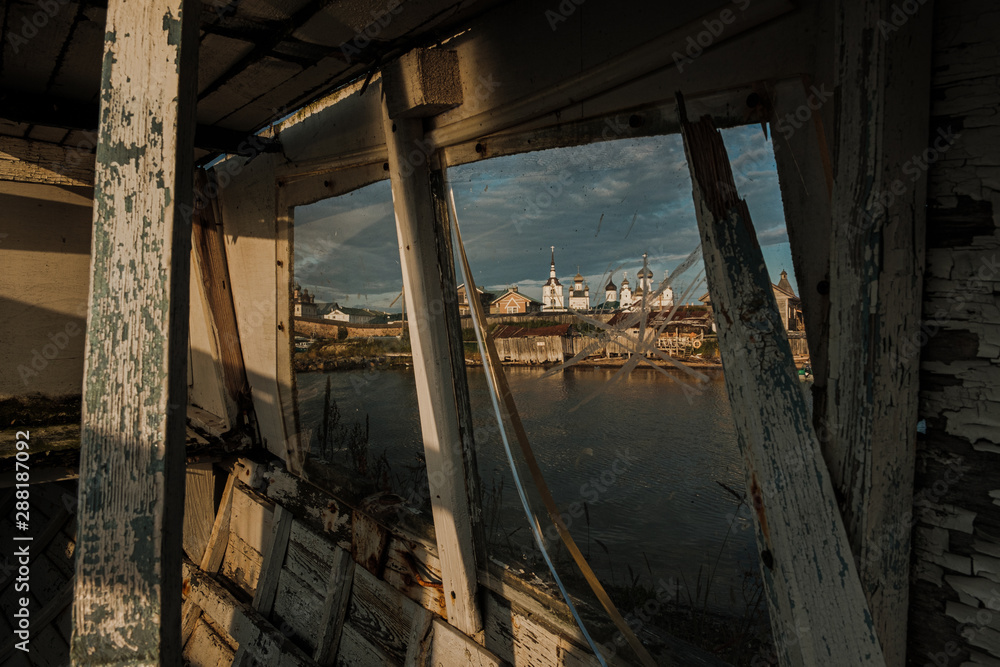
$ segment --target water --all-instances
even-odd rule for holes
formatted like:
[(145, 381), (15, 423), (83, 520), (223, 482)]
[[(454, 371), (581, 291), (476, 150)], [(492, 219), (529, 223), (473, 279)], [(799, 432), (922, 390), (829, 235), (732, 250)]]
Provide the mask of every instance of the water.
[[(681, 599), (695, 598), (700, 568), (702, 587), (715, 570), (708, 602), (713, 608), (739, 612), (744, 609), (744, 571), (757, 569), (750, 513), (717, 481), (743, 493), (743, 470), (722, 375), (713, 371), (696, 394), (651, 369), (638, 369), (612, 387), (605, 386), (614, 370), (578, 367), (544, 378), (541, 368), (511, 367), (505, 369), (530, 441), (557, 503), (569, 518), (571, 532), (604, 584), (626, 585), (635, 574), (647, 585), (674, 578), (688, 587)], [(327, 376), (344, 422), (369, 420), (371, 451), (377, 454), (385, 451), (397, 479), (405, 487), (408, 467), (419, 467), (422, 447), (412, 370), (383, 370), (300, 374), (297, 379), (303, 428), (318, 428)], [(490, 552), (512, 559), (505, 546), (525, 555), (535, 571), (545, 568), (532, 557), (531, 539), (498, 436), (482, 368), (468, 369), (480, 474), (487, 493), (503, 480), (500, 523), (491, 536), (497, 547)], [(580, 514), (585, 500), (590, 519)], [(487, 494), (487, 522), (492, 501)], [(534, 511), (545, 513), (539, 501)]]

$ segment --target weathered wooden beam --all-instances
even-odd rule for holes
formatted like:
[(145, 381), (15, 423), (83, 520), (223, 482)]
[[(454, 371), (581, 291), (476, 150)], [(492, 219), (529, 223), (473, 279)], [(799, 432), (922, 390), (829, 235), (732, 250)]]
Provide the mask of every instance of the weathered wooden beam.
[(405, 298), (410, 307), (409, 330), (413, 352), (414, 370), (432, 508), (449, 622), (467, 634), (474, 635), (483, 627), (476, 600), (477, 574), (472, 510), (470, 506), (468, 476), (477, 472), (468, 468), (465, 460), (448, 325), (442, 317), (445, 297), (444, 273), (439, 266), (436, 211), (431, 192), (428, 154), (423, 138), (422, 121), (418, 119), (391, 119), (384, 97), (382, 105), (383, 128), (386, 136)]
[(820, 112), (821, 106), (831, 101), (832, 93), (826, 86), (808, 86), (805, 79), (780, 81), (770, 86), (767, 94), (770, 101), (772, 138), (786, 225), (802, 306), (813, 375), (814, 411), (814, 424), (823, 438), (820, 421), (824, 421), (829, 329), (830, 201), (830, 187), (832, 183), (827, 142)]
[(434, 148), (450, 146), (489, 135), (523, 123), (530, 122), (592, 97), (608, 92), (656, 71), (677, 65), (678, 59), (675, 54), (683, 54), (688, 46), (687, 41), (704, 30), (711, 21), (720, 21), (720, 13), (725, 10), (733, 19), (710, 44), (708, 48), (713, 48), (790, 11), (794, 6), (785, 0), (748, 3), (734, 2), (712, 10), (701, 17), (661, 35), (624, 53), (542, 89), (493, 109), (438, 127), (428, 132), (427, 139)]
[(258, 428), (265, 447), (283, 460), (287, 459), (289, 443), (282, 397), (290, 395), (290, 388), (279, 387), (282, 366), (290, 364), (291, 352), (288, 291), (286, 283), (276, 283), (280, 265), (288, 262), (288, 245), (283, 243), (279, 257), (275, 158), (271, 155), (261, 155), (251, 161), (236, 158), (214, 167), (221, 180), (223, 172), (232, 180), (227, 187), (218, 189), (219, 211), (218, 220), (222, 221), (231, 289), (245, 370), (250, 389)]
[(394, 118), (406, 118), (429, 117), (460, 105), (464, 98), (460, 79), (457, 53), (451, 50), (418, 48), (405, 54), (382, 71), (382, 88), (389, 106), (389, 115)]
[[(218, 343), (218, 350), (227, 394), (237, 409), (252, 409), (248, 394), (249, 389), (233, 299), (232, 286), (224, 243), (219, 197), (210, 197), (209, 184), (218, 192), (218, 184), (213, 176), (199, 169), (196, 173), (196, 191), (204, 205), (196, 207), (192, 214), (192, 244), (200, 269), (200, 276)], [(239, 418), (240, 414), (230, 414), (231, 424)]]
[(188, 602), (197, 605), (212, 622), (236, 641), (251, 664), (265, 666), (286, 665), (290, 667), (306, 667), (315, 664), (292, 641), (249, 605), (238, 600), (210, 576), (188, 562), (183, 562), (183, 571)]
[(189, 465), (186, 471), (183, 538), (184, 551), (190, 559), (200, 563), (210, 540), (216, 514), (214, 505), (215, 489), (215, 476), (212, 462)]
[(880, 665), (884, 663), (830, 481), (810, 419), (746, 203), (739, 198), (721, 135), (707, 117), (696, 123), (681, 122), (685, 148), (692, 173), (693, 193), (709, 287), (712, 295), (727, 386), (744, 462), (748, 494), (755, 510), (754, 523), (774, 634), (781, 665)]
[(210, 535), (200, 562), (200, 568), (205, 571), (211, 573), (218, 571), (223, 559), (229, 538), (232, 510), (232, 501), (237, 474), (231, 473), (228, 477)]
[(301, 430), (298, 423), (297, 399), (294, 391), (295, 379), (292, 359), (294, 342), (293, 307), (291, 300), (293, 289), (293, 264), (294, 208), (282, 204), (283, 196), (278, 195), (276, 200), (275, 279), (276, 288), (275, 303), (275, 317), (277, 321), (275, 377), (281, 409), (281, 416), (286, 436), (285, 462), (292, 473), (300, 474), (309, 443), (301, 441)]
[(323, 615), (321, 623), (321, 635), (317, 638), (314, 659), (322, 667), (331, 667), (334, 663), (350, 597), (356, 564), (349, 551), (336, 547), (334, 560), (331, 566), (323, 609)]
[(88, 150), (81, 150), (49, 143), (12, 137), (0, 137), (0, 181), (91, 187), (94, 182), (94, 154)]
[[(100, 106), (92, 102), (49, 95), (39, 95), (27, 90), (15, 89), (5, 89), (0, 97), (0, 118), (16, 122), (92, 133), (98, 125), (100, 114)], [(281, 152), (281, 143), (273, 138), (257, 136), (253, 133), (215, 126), (198, 124), (195, 128), (194, 145), (202, 150), (232, 154), (247, 150), (248, 142), (252, 139), (256, 149), (262, 152)], [(81, 149), (85, 152), (92, 150), (92, 146)], [(74, 147), (68, 150), (74, 151), (81, 150)]]
[(829, 437), (824, 452), (879, 637), (889, 666), (904, 665), (909, 591), (911, 517), (915, 461), (919, 364), (921, 325), (926, 205), (926, 165), (951, 145), (948, 136), (928, 137), (933, 3), (925, 2), (899, 26), (896, 14), (901, 9), (887, 0), (840, 0), (835, 6), (837, 124), (832, 212), (829, 374), (826, 413)]
[(153, 0), (142, 3), (112, 0), (107, 13), (102, 81), (102, 112), (96, 161), (93, 249), (83, 395), (76, 580), (71, 658), (78, 665), (105, 664), (172, 665), (180, 663), (181, 539), (184, 499), (184, 463), (190, 231), (181, 210), (191, 202), (197, 51), (197, 3), (184, 0)]
[(253, 599), (253, 607), (265, 617), (269, 617), (273, 607), (278, 585), (278, 581), (287, 551), (290, 533), (293, 519), (293, 515), (280, 505), (275, 505), (274, 513), (271, 524), (271, 529), (264, 547), (262, 568)]

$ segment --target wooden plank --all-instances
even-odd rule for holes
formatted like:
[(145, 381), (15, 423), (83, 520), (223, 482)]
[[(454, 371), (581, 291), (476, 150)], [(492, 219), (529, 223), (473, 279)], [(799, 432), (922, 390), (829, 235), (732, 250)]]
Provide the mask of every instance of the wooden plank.
[(229, 397), (224, 381), (220, 347), (204, 286), (203, 266), (197, 252), (192, 252), (192, 261), (190, 289), (189, 357), (188, 400), (190, 405), (212, 415), (212, 421), (221, 422), (220, 427), (213, 430), (217, 433), (228, 432), (236, 415), (235, 401)]
[[(505, 664), (501, 659), (449, 625), (439, 619), (434, 619), (427, 653), (419, 663), (414, 660), (414, 664), (429, 665), (474, 665), (484, 667), (500, 667)], [(558, 659), (552, 664), (562, 664)]]
[(392, 659), (385, 651), (365, 637), (362, 633), (349, 624), (344, 624), (342, 634), (342, 639), (339, 645), (335, 664), (341, 667), (396, 667), (403, 664)]
[(325, 597), (328, 585), (330, 564), (335, 560), (337, 552), (341, 549), (323, 537), (315, 533), (296, 520), (292, 526), (284, 569), (293, 574), (307, 585), (310, 590), (321, 598)]
[(183, 575), (186, 581), (187, 599), (200, 607), (205, 615), (219, 628), (228, 634), (241, 646), (246, 642), (257, 665), (273, 665), (284, 664), (303, 667), (314, 664), (293, 642), (249, 605), (241, 602), (208, 575), (186, 561), (183, 565)]
[[(262, 487), (268, 498), (292, 511), (298, 520), (292, 530), (292, 542), (300, 541), (312, 552), (318, 553), (324, 550), (318, 543), (332, 544), (351, 552), (353, 539), (352, 517), (355, 511), (340, 499), (304, 480), (289, 473), (279, 466), (268, 467), (245, 459), (240, 459), (241, 479), (267, 479), (267, 485)], [(397, 523), (392, 528), (381, 576), (406, 596), (442, 617), (446, 616), (444, 593), (440, 584), (429, 580), (427, 573), (439, 581), (441, 567), (435, 544), (427, 535), (414, 533)], [(299, 554), (292, 544), (288, 558), (297, 558)]]
[[(404, 667), (414, 667), (428, 663), (428, 655), (431, 651), (430, 643), (433, 633), (433, 621), (440, 620), (427, 610), (423, 608), (419, 615), (415, 617), (411, 629), (411, 633), (407, 645), (407, 651), (403, 661)], [(461, 637), (466, 636), (444, 623), (442, 624)], [(438, 662), (431, 661), (430, 664), (450, 664), (450, 661), (442, 660)]]
[(835, 2), (835, 88), (840, 91), (832, 214), (829, 379), (826, 416), (831, 434), (824, 453), (841, 505), (841, 510), (888, 665), (905, 664), (911, 530), (910, 522), (900, 519), (912, 510), (918, 412), (919, 369), (921, 326), (928, 169), (921, 167), (930, 140), (932, 154), (949, 147), (949, 138), (938, 135), (929, 139), (930, 76), (934, 10), (926, 4), (887, 37), (883, 32), (889, 15), (889, 4), (874, 0)]
[(262, 555), (273, 524), (274, 509), (267, 499), (246, 487), (241, 483), (237, 482), (234, 487), (232, 515), (230, 527), (230, 531), (238, 536), (257, 552)]
[(378, 646), (397, 663), (402, 663), (407, 653), (411, 630), (416, 619), (420, 619), (428, 612), (362, 568), (356, 568), (354, 576), (347, 617), (347, 623), (357, 630), (370, 641)]
[[(410, 305), (409, 327), (425, 457), (429, 477), (431, 502), (449, 622), (467, 634), (475, 635), (483, 626), (476, 602), (476, 549), (467, 481), (470, 472), (464, 458), (458, 403), (454, 388), (448, 325), (431, 307), (445, 300), (436, 239), (437, 215), (430, 188), (428, 162), (430, 157), (418, 148), (424, 145), (421, 121), (414, 119), (391, 120), (383, 99), (383, 125), (389, 153), (389, 164), (406, 303)], [(413, 153), (424, 156), (421, 160), (413, 160)]]
[(200, 608), (192, 602), (186, 601), (182, 607), (181, 638), (181, 644), (185, 646), (201, 620), (202, 612)]
[[(221, 220), (219, 197), (209, 198), (206, 191), (210, 179), (200, 170), (197, 178), (198, 192), (203, 200), (208, 199), (208, 204), (195, 207), (192, 216), (192, 243), (207, 304), (207, 311), (213, 325), (227, 395), (232, 402), (231, 409), (246, 408), (250, 403), (247, 393), (249, 389), (236, 317)], [(230, 413), (231, 422), (239, 415)], [(213, 175), (211, 183), (218, 188)]]
[(781, 665), (847, 664), (884, 665), (884, 659), (873, 627), (828, 473), (821, 456), (820, 445), (811, 422), (746, 203), (739, 198), (722, 138), (707, 116), (697, 123), (682, 123), (685, 151), (692, 173), (693, 194), (708, 282), (711, 290), (728, 393), (746, 469), (747, 492), (753, 504), (757, 543), (762, 554), (761, 571), (767, 592), (772, 626)]
[(289, 571), (285, 569), (281, 575), (273, 612), (276, 624), (280, 618), (280, 624), (287, 632), (296, 636), (299, 646), (308, 654), (313, 654), (319, 636), (322, 630), (321, 626), (324, 597), (312, 589), (309, 585)]
[(180, 661), (180, 574), (185, 434), (186, 368), (190, 234), (181, 210), (191, 202), (198, 17), (183, 0), (155, 0), (143, 4), (114, 0), (108, 3), (102, 82), (102, 112), (96, 161), (92, 271), (85, 360), (73, 644), (70, 651), (76, 665), (127, 661), (137, 664), (174, 664)]
[(323, 667), (332, 667), (334, 658), (337, 654), (342, 631), (354, 579), (355, 562), (348, 551), (337, 548), (330, 570), (328, 586), (325, 597), (320, 630), (314, 655), (314, 660)]
[[(769, 89), (768, 95), (772, 112), (771, 129), (784, 214), (803, 313), (813, 377), (814, 415), (813, 423), (819, 430), (825, 422), (825, 399), (829, 334), (830, 252), (831, 223), (830, 192), (832, 178), (829, 154), (820, 108), (833, 96), (823, 86), (808, 88), (805, 78), (774, 83)], [(812, 118), (801, 125), (803, 110), (808, 111)]]
[[(705, 30), (705, 26), (712, 21), (720, 22), (720, 12), (725, 9), (734, 17), (713, 41), (712, 46), (718, 45), (792, 10), (790, 2), (774, 1), (747, 5), (737, 2), (715, 9), (689, 23), (677, 27), (625, 53), (604, 61), (588, 69), (566, 77), (554, 85), (546, 86), (520, 98), (441, 126), (428, 133), (428, 139), (434, 148), (450, 146), (494, 133), (553, 113), (563, 108), (611, 90), (651, 73), (677, 64), (677, 54), (684, 54), (689, 39)], [(475, 64), (466, 65), (478, 73), (482, 65), (480, 59), (471, 59)], [(474, 75), (463, 73), (464, 78), (477, 79)]]
[(220, 568), (219, 573), (241, 589), (252, 598), (259, 581), (263, 560), (261, 553), (244, 541), (237, 532), (233, 531), (229, 533), (229, 539), (225, 555)]
[(206, 545), (203, 557), (200, 561), (201, 570), (212, 573), (217, 571), (221, 565), (229, 539), (233, 493), (236, 476), (231, 473), (227, 480), (209, 539)]
[(270, 468), (246, 459), (240, 459), (245, 475), (259, 478), (268, 477), (265, 492), (269, 499), (286, 507), (301, 521), (343, 548), (350, 550), (352, 537), (351, 526), (352, 509), (344, 503), (331, 495), (332, 490), (324, 491), (279, 467)]
[(294, 341), (293, 308), (292, 304), (294, 252), (293, 248), (294, 218), (293, 208), (281, 204), (282, 197), (276, 202), (275, 277), (276, 290), (275, 299), (275, 318), (277, 322), (276, 341), (276, 361), (275, 378), (278, 389), (283, 423), (286, 436), (286, 452), (284, 458), (291, 473), (300, 474), (303, 462), (308, 450), (308, 443), (301, 443), (296, 403), (294, 371), (292, 361)]
[(234, 652), (232, 647), (221, 637), (212, 628), (204, 619), (199, 618), (199, 621), (193, 630), (184, 647), (183, 654), (185, 661), (193, 667), (227, 667), (234, 662)]
[(284, 336), (279, 325), (287, 332), (287, 320), (279, 322), (279, 290), (287, 290), (287, 285), (276, 285), (277, 245), (277, 200), (275, 180), (275, 155), (263, 154), (243, 165), (237, 157), (216, 165), (215, 171), (220, 182), (225, 172), (229, 186), (218, 190), (231, 288), (244, 363), (260, 434), (267, 450), (285, 460), (287, 447), (284, 415), (278, 381), (279, 345), (283, 345)]
[(276, 505), (268, 540), (265, 546), (262, 570), (254, 595), (253, 605), (264, 617), (269, 617), (274, 603), (274, 598), (278, 585), (278, 580), (286, 555), (293, 518), (290, 512), (286, 511), (281, 505)]
[(321, 598), (325, 597), (330, 575), (330, 566), (340, 548), (325, 538), (311, 531), (297, 520), (292, 523), (292, 530), (288, 540), (288, 553), (285, 557), (285, 569), (300, 579), (317, 595)]
[(0, 181), (7, 181), (88, 187), (94, 185), (94, 154), (90, 152), (44, 142), (4, 136), (0, 136)]
[(184, 512), (183, 546), (186, 554), (192, 561), (201, 562), (212, 535), (216, 513), (214, 504), (215, 490), (215, 477), (212, 463), (198, 463), (187, 466), (185, 485), (186, 486)]
[(352, 514), (352, 532), (351, 551), (354, 561), (359, 564), (377, 577), (381, 577), (387, 553), (387, 548), (390, 536), (388, 530), (380, 525), (367, 515), (356, 510)]

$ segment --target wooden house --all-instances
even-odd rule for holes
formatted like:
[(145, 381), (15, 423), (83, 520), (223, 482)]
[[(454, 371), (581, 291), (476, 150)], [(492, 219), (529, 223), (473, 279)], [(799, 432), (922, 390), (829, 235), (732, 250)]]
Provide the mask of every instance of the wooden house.
[[(546, 148), (681, 133), (686, 155), (660, 157), (689, 170), (703, 256), (742, 461), (775, 649), (766, 664), (891, 667), (1000, 664), (997, 587), (1000, 583), (999, 363), (998, 169), (1000, 9), (990, 0), (761, 0), (732, 2), (445, 0), (415, 2), (46, 0), (5, 2), (0, 37), (0, 487), (5, 557), (25, 549), (31, 590), (17, 595), (11, 560), (0, 571), (0, 661), (50, 665), (467, 665), (720, 664), (716, 657), (633, 621), (608, 605), (579, 627), (567, 601), (487, 554), (457, 299), (448, 173), (451, 167)], [(386, 179), (391, 183), (429, 489), (423, 514), (358, 482), (314, 454), (298, 421), (292, 365), (295, 208)], [(746, 202), (741, 199), (718, 128), (766, 125), (771, 139), (815, 382), (809, 397), (801, 392), (785, 333)]]
[(489, 306), (489, 314), (523, 314), (539, 312), (541, 308), (540, 302), (518, 291), (518, 287), (516, 285), (509, 288), (491, 302)]
[[(804, 328), (803, 312), (801, 299), (795, 294), (787, 278), (787, 272), (782, 270), (778, 284), (771, 283), (771, 290), (780, 317), (786, 332), (802, 332)], [(711, 311), (712, 305), (711, 294), (707, 292), (698, 300)]]
[[(470, 306), (464, 282), (458, 286), (457, 291), (459, 312), (463, 316), (468, 316), (470, 313)], [(481, 288), (477, 287), (475, 292), (479, 295), (480, 301), (484, 308), (488, 310), (494, 298), (494, 294), (488, 292), (484, 292)]]
[(498, 325), (491, 334), (496, 344), (500, 360), (534, 364), (560, 362), (573, 354), (573, 340), (574, 336), (573, 325), (568, 323), (544, 327), (528, 328), (512, 325)]

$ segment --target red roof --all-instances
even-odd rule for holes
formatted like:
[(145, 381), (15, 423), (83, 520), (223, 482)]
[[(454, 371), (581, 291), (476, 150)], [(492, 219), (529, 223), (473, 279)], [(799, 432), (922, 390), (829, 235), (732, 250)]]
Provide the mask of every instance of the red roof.
[(493, 338), (541, 337), (554, 336), (567, 336), (571, 334), (572, 324), (566, 323), (552, 326), (535, 328), (526, 328), (513, 325), (500, 325), (492, 333)]

